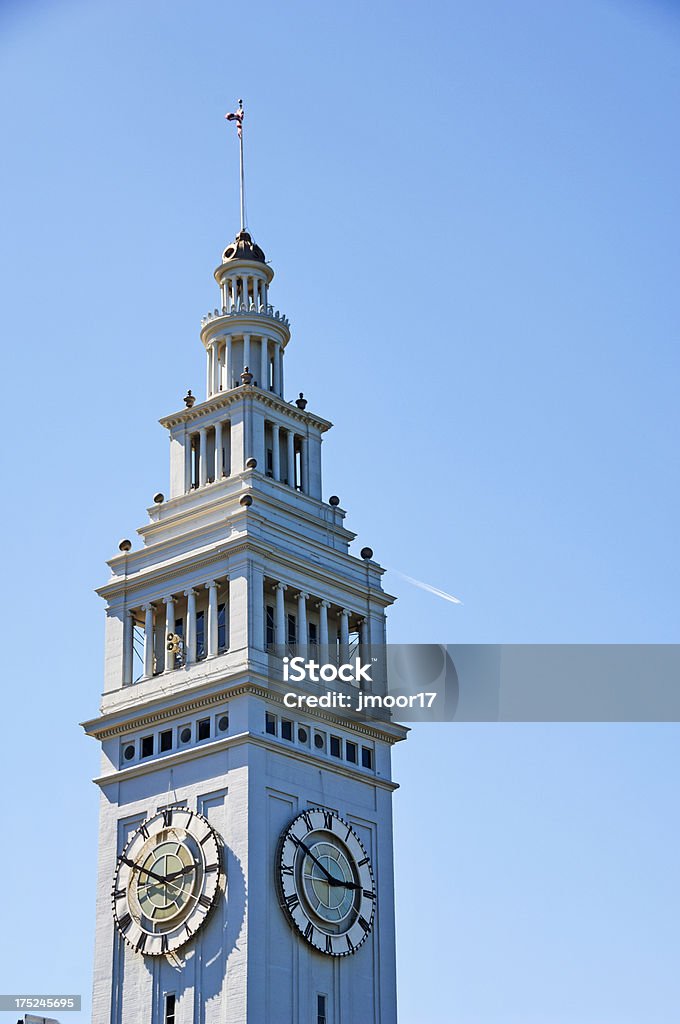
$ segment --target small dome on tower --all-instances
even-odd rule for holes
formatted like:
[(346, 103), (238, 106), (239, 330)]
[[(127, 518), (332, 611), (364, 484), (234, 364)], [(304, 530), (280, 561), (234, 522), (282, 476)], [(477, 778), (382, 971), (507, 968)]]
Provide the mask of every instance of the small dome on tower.
[(222, 262), (225, 263), (235, 260), (247, 260), (265, 262), (265, 255), (263, 251), (252, 239), (250, 234), (243, 228), (237, 235), (234, 241), (223, 251)]

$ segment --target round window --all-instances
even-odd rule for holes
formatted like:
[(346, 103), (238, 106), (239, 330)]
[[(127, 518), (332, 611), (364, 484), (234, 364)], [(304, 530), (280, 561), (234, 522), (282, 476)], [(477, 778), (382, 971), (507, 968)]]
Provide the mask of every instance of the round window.
[(228, 715), (224, 715), (219, 718), (218, 723), (218, 730), (221, 732), (226, 732), (229, 727), (229, 719)]
[(308, 735), (307, 730), (303, 728), (298, 728), (298, 741), (303, 744), (306, 744), (308, 740)]
[(191, 738), (191, 729), (188, 727), (186, 727), (181, 730), (180, 735), (180, 739), (182, 743), (186, 743), (190, 742)]
[(324, 746), (324, 738), (321, 734), (316, 734), (314, 738), (314, 743), (316, 748), (321, 750)]
[(131, 744), (124, 747), (124, 756), (125, 760), (129, 761), (133, 759), (135, 755), (135, 746)]

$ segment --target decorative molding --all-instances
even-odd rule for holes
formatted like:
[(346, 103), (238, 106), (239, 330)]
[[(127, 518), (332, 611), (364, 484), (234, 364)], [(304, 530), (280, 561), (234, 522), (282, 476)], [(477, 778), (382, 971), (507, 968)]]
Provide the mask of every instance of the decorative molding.
[[(200, 695), (168, 708), (162, 708), (110, 725), (97, 726), (98, 718), (81, 724), (87, 734), (103, 741), (167, 722), (222, 703), (237, 696), (248, 695), (259, 697), (285, 709), (283, 696), (263, 685), (250, 681), (241, 681), (225, 687), (214, 693)], [(388, 723), (392, 732), (358, 721), (350, 720), (325, 709), (305, 709), (305, 714), (312, 718), (366, 737), (392, 745), (402, 739), (406, 733), (405, 727), (392, 723)]]
[(300, 423), (317, 427), (322, 434), (332, 427), (333, 423), (317, 415), (300, 410), (294, 405), (274, 393), (250, 384), (217, 393), (201, 403), (197, 403), (190, 409), (186, 408), (159, 419), (159, 423), (168, 429), (180, 424), (187, 424), (210, 414), (227, 408), (248, 397), (258, 399), (262, 405), (288, 415), (292, 419)]
[(320, 769), (328, 769), (332, 767), (334, 775), (344, 776), (367, 785), (392, 792), (399, 788), (399, 784), (374, 773), (368, 774), (357, 768), (352, 768), (345, 762), (339, 762), (329, 766), (328, 762), (311, 751), (307, 751), (295, 746), (282, 746), (277, 742), (263, 735), (250, 732), (244, 732), (207, 743), (203, 743), (152, 761), (146, 761), (130, 767), (116, 770), (108, 774), (96, 777), (92, 781), (102, 788), (134, 778), (169, 768), (204, 755), (247, 744), (256, 745), (275, 753), (309, 764), (310, 762)]

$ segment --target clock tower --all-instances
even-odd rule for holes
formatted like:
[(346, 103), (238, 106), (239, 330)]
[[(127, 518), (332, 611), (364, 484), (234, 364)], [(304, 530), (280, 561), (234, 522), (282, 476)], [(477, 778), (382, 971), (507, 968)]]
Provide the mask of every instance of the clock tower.
[(206, 395), (200, 402), (189, 391), (181, 408), (160, 420), (169, 435), (170, 473), (168, 495), (156, 494), (137, 546), (126, 540), (109, 563), (111, 578), (98, 592), (106, 603), (105, 679), (99, 716), (83, 725), (101, 744), (99, 858), (93, 1016), (94, 1024), (396, 1024), (391, 748), (407, 731), (386, 718), (369, 718), (304, 703), (309, 684), (283, 682), (283, 658), (299, 654), (342, 665), (385, 644), (385, 610), (393, 600), (381, 587), (382, 570), (366, 547), (357, 558), (338, 498), (323, 499), (321, 442), (332, 424), (308, 407), (303, 395), (289, 402), (284, 384), (285, 352), (290, 339), (290, 321), (271, 304), (272, 269), (248, 232), (242, 228), (215, 269), (218, 304), (202, 321), (200, 336), (206, 362)]

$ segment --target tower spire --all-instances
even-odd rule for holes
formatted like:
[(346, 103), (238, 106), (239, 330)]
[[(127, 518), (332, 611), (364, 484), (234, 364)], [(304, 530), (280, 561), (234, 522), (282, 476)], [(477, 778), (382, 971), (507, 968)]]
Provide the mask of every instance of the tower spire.
[(236, 122), (239, 141), (240, 163), (240, 231), (245, 230), (245, 198), (244, 175), (243, 134), (243, 126), (244, 112), (242, 99), (238, 99), (238, 111), (225, 114), (227, 120)]

